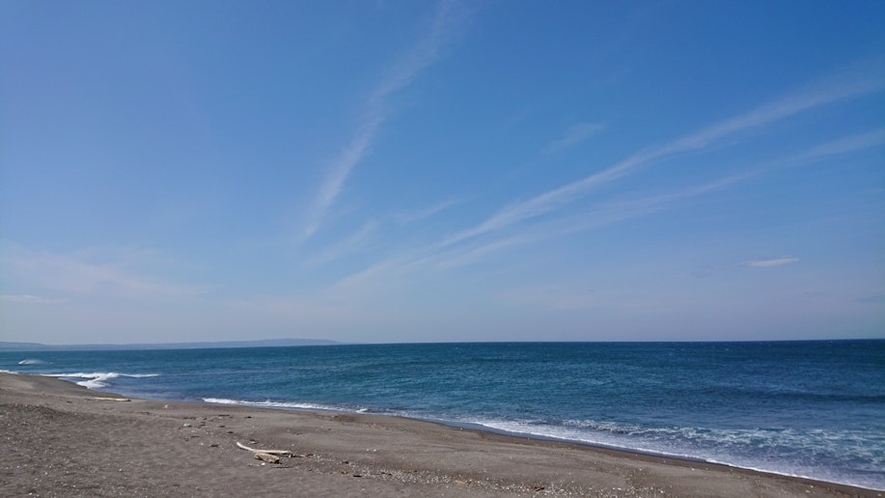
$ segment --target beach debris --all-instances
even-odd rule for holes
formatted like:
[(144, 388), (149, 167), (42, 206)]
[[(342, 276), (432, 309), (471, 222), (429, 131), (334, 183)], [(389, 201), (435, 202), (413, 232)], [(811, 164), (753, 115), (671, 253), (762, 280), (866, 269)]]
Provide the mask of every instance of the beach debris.
[(260, 452), (253, 453), (253, 457), (264, 462), (278, 464), (281, 460), (279, 456), (272, 454)]
[(281, 456), (291, 456), (294, 454), (288, 450), (276, 450), (260, 449), (252, 448), (237, 442), (236, 445), (240, 448), (248, 451), (255, 452), (259, 452), (278, 455)]
[(278, 450), (258, 449), (249, 447), (238, 442), (235, 444), (240, 448), (252, 452), (255, 459), (262, 460), (263, 462), (274, 463), (280, 463), (280, 457), (283, 456), (290, 457), (294, 456), (292, 452), (287, 450)]

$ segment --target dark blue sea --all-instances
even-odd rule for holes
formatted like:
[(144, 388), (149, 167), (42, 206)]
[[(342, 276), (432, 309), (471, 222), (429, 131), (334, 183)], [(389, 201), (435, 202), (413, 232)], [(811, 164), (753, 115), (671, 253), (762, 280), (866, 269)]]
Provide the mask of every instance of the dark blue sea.
[(298, 409), (334, 410), (397, 415), (472, 427), (713, 462), (885, 490), (885, 340), (849, 341), (701, 343), (510, 343), (347, 345), (260, 348), (163, 350), (0, 352), (0, 370), (53, 375), (97, 389), (141, 397)]

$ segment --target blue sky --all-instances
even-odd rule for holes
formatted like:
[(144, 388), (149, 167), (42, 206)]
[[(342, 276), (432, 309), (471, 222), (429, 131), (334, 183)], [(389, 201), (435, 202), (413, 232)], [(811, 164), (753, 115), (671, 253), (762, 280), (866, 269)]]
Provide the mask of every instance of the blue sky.
[(11, 0), (0, 8), (0, 340), (55, 343), (200, 341), (304, 337), (361, 342), (516, 340), (711, 340), (885, 337), (885, 8), (880, 1), (686, 2), (375, 1), (291, 2), (56, 2)]

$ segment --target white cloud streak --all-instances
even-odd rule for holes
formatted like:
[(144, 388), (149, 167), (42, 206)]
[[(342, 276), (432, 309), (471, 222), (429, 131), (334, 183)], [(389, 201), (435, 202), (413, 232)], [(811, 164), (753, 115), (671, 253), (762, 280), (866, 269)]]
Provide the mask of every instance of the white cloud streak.
[(885, 145), (885, 128), (880, 128), (869, 132), (840, 139), (820, 145), (797, 157), (796, 161), (811, 160), (836, 155), (844, 154), (861, 150)]
[(570, 127), (562, 138), (551, 142), (544, 148), (544, 152), (548, 154), (553, 154), (577, 145), (604, 129), (604, 125), (597, 123), (580, 123)]
[(368, 153), (380, 127), (383, 122), (383, 117), (379, 114), (371, 116), (364, 121), (351, 141), (329, 165), (326, 170), (326, 176), (317, 194), (310, 212), (310, 217), (302, 234), (302, 239), (307, 240), (317, 231), (328, 210), (334, 203), (340, 194), (353, 169)]
[(799, 258), (792, 256), (781, 256), (783, 257), (771, 258), (756, 259), (745, 261), (743, 265), (754, 268), (765, 268), (782, 266), (799, 262)]
[(537, 240), (538, 236), (522, 235), (501, 240), (478, 246), (467, 251), (439, 262), (436, 266), (442, 269), (464, 266), (475, 262), (494, 252), (511, 247), (528, 243)]
[(442, 269), (470, 264), (492, 253), (503, 249), (602, 227), (668, 209), (680, 201), (723, 189), (752, 178), (753, 174), (747, 173), (734, 175), (669, 193), (622, 201), (601, 203), (588, 210), (572, 216), (551, 221), (535, 227), (531, 230), (520, 235), (484, 244), (471, 248), (456, 256), (450, 256), (438, 265)]
[(751, 178), (752, 174), (741, 174), (726, 177), (673, 192), (624, 201), (603, 203), (592, 209), (566, 219), (554, 220), (517, 235), (480, 244), (467, 244), (454, 247), (445, 247), (437, 244), (373, 264), (353, 273), (318, 291), (308, 300), (295, 299), (299, 302), (314, 302), (334, 306), (361, 301), (370, 295), (387, 295), (395, 289), (400, 289), (413, 283), (416, 275), (430, 275), (426, 272), (444, 271), (472, 265), (502, 251), (577, 232), (617, 223), (670, 208), (680, 201), (719, 190)]
[[(552, 219), (533, 226), (531, 230), (481, 243), (470, 243), (472, 239), (484, 234), (490, 234), (529, 219), (552, 212), (579, 198), (594, 187), (624, 176), (637, 168), (682, 152), (704, 149), (717, 142), (825, 105), (858, 97), (885, 89), (885, 78), (866, 74), (865, 78), (832, 80), (813, 89), (798, 93), (759, 107), (749, 112), (684, 136), (660, 147), (637, 152), (611, 167), (526, 200), (512, 203), (477, 225), (457, 233), (436, 244), (372, 265), (333, 284), (325, 290), (337, 296), (356, 287), (366, 290), (392, 284), (389, 279), (394, 276), (404, 277), (411, 274), (467, 266), (498, 252), (556, 237), (624, 221), (674, 207), (681, 201), (732, 186), (764, 173), (764, 169), (737, 174), (672, 192), (622, 201), (599, 203), (589, 209), (565, 218)], [(807, 160), (826, 155), (843, 153), (879, 145), (885, 140), (885, 130), (874, 131), (823, 144), (786, 161)], [(393, 216), (403, 224), (422, 219), (450, 206), (453, 202), (447, 201), (413, 213)], [(791, 264), (800, 261), (792, 255), (778, 258), (752, 260), (742, 263), (748, 267), (763, 268)], [(385, 95), (399, 87), (393, 86), (378, 95)]]
[(418, 74), (438, 59), (444, 46), (454, 38), (463, 23), (463, 12), (454, 1), (444, 0), (439, 4), (428, 34), (416, 45), (370, 93), (365, 105), (363, 116), (355, 134), (348, 145), (327, 165), (325, 177), (310, 209), (306, 225), (301, 235), (302, 242), (312, 237), (322, 224), (328, 211), (339, 197), (354, 169), (370, 152), (380, 129), (388, 118), (387, 101), (390, 96), (408, 86)]
[(51, 304), (64, 302), (66, 299), (54, 299), (31, 295), (29, 294), (21, 294), (19, 295), (0, 295), (0, 302), (2, 302), (32, 304)]
[(164, 282), (158, 279), (136, 273), (128, 268), (129, 263), (124, 261), (125, 257), (109, 263), (98, 263), (76, 256), (32, 251), (16, 246), (8, 257), (8, 268), (16, 283), (27, 288), (45, 289), (53, 293), (63, 293), (69, 296), (91, 296), (98, 295), (120, 297), (156, 298), (163, 299), (170, 298), (197, 297), (206, 291), (205, 287)]
[(336, 294), (351, 291), (356, 288), (362, 289), (362, 283), (373, 280), (382, 275), (385, 275), (400, 268), (394, 260), (388, 260), (373, 265), (348, 276), (340, 280), (328, 287), (326, 291)]
[(443, 211), (463, 201), (460, 200), (450, 199), (420, 210), (398, 213), (393, 215), (394, 219), (401, 224), (408, 224), (423, 220)]
[(377, 230), (378, 224), (375, 220), (369, 220), (351, 235), (329, 247), (324, 248), (319, 255), (305, 262), (305, 266), (312, 267), (331, 262), (347, 255), (358, 251), (366, 245)]
[(624, 176), (639, 167), (680, 153), (703, 149), (720, 140), (792, 117), (800, 113), (826, 105), (855, 98), (885, 89), (885, 74), (874, 64), (865, 64), (844, 72), (816, 87), (781, 99), (759, 107), (751, 111), (682, 137), (658, 148), (639, 152), (608, 168), (573, 182), (548, 191), (527, 200), (518, 201), (506, 206), (476, 226), (454, 234), (443, 241), (443, 245), (455, 244), (471, 238), (507, 227), (519, 222), (551, 212), (571, 202), (593, 188)]

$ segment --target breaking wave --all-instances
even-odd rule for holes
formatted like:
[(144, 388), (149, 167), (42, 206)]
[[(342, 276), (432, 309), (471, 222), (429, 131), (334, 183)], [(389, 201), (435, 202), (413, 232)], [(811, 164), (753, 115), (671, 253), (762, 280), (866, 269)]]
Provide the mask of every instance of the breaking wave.
[(45, 376), (59, 378), (66, 380), (79, 379), (84, 379), (74, 382), (77, 384), (90, 389), (100, 389), (108, 386), (111, 380), (119, 377), (136, 378), (145, 378), (158, 376), (160, 374), (127, 374), (115, 372), (100, 372), (88, 373), (78, 372), (76, 373), (66, 373), (42, 374)]

